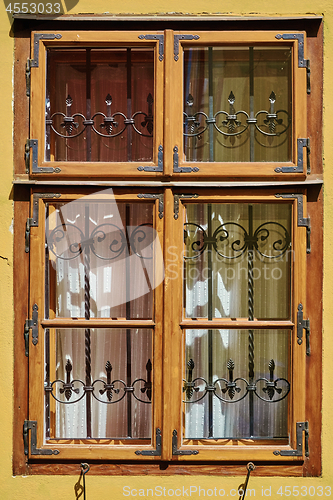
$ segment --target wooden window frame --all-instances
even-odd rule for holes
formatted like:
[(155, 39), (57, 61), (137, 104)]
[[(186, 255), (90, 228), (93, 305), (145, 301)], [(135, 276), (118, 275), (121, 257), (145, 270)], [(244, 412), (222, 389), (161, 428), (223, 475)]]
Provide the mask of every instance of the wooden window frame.
[[(161, 393), (156, 389), (162, 385), (161, 370), (162, 336), (162, 314), (163, 286), (159, 285), (153, 292), (153, 319), (139, 319), (127, 320), (123, 318), (92, 318), (88, 320), (81, 318), (52, 317), (46, 320), (45, 310), (46, 296), (47, 292), (44, 279), (46, 263), (45, 250), (45, 203), (54, 201), (68, 203), (82, 199), (88, 195), (89, 203), (110, 198), (110, 194), (91, 192), (91, 190), (54, 193), (40, 193), (33, 190), (31, 204), (34, 209), (32, 216), (36, 213), (36, 204), (38, 204), (38, 216), (37, 225), (31, 227), (30, 238), (30, 253), (31, 257), (30, 268), (30, 306), (38, 305), (38, 343), (29, 342), (29, 361), (31, 365), (29, 372), (29, 421), (37, 421), (37, 435), (36, 448), (41, 451), (40, 458), (49, 460), (50, 456), (43, 453), (51, 450), (56, 458), (60, 453), (63, 459), (79, 459), (92, 460), (102, 456), (107, 460), (125, 460), (132, 459), (138, 456), (139, 460), (147, 458), (144, 454), (134, 452), (142, 450), (149, 453), (156, 450), (156, 441), (157, 437), (154, 430), (162, 427)], [(141, 440), (132, 439), (130, 443), (125, 439), (67, 439), (45, 438), (44, 434), (45, 408), (45, 396), (41, 390), (45, 382), (44, 360), (45, 346), (45, 329), (53, 330), (59, 328), (93, 328), (97, 330), (101, 328), (113, 329), (140, 328), (151, 330), (153, 337), (153, 364), (152, 429), (151, 444), (149, 439)], [(154, 228), (159, 238), (163, 240), (163, 222), (160, 216), (159, 200), (139, 199), (142, 191), (134, 190), (127, 192), (119, 189), (111, 198), (113, 202), (126, 203), (153, 203)], [(33, 458), (32, 447), (29, 445), (29, 458)], [(155, 461), (158, 456), (147, 456)]]
[[(265, 178), (277, 180), (297, 178), (301, 180), (306, 178), (306, 162), (304, 162), (302, 172), (298, 172), (297, 164), (298, 153), (297, 149), (298, 139), (307, 137), (306, 82), (306, 68), (299, 68), (298, 57), (300, 46), (297, 38), (298, 34), (305, 39), (303, 50), (306, 43), (306, 36), (304, 32), (294, 33), (295, 37), (293, 40), (284, 40), (275, 32), (258, 32), (250, 34), (246, 32), (204, 32), (194, 31), (198, 39), (193, 39), (193, 32), (175, 32), (176, 36), (190, 37), (188, 40), (179, 38), (179, 55), (177, 59), (169, 54), (170, 67), (165, 70), (172, 72), (171, 86), (173, 90), (166, 88), (166, 95), (172, 95), (174, 101), (171, 114), (176, 114), (178, 109), (183, 110), (183, 47), (224, 46), (253, 46), (264, 45), (274, 47), (288, 47), (292, 49), (292, 97), (293, 101), (292, 120), (292, 162), (286, 162), (212, 162), (199, 162), (183, 161), (184, 154), (183, 149), (183, 124), (181, 119), (175, 120), (175, 127), (171, 128), (171, 142), (178, 150), (178, 173), (173, 173), (174, 177), (178, 179), (184, 178), (186, 174), (180, 171), (184, 168), (192, 168), (191, 176), (203, 180), (209, 178), (233, 178), (258, 180)], [(175, 94), (174, 89), (179, 89)], [(288, 32), (284, 35), (292, 35)], [(283, 172), (286, 166), (287, 170)]]
[[(143, 179), (148, 177), (161, 178), (161, 173), (159, 149), (163, 142), (163, 99), (164, 62), (160, 52), (161, 41), (157, 32), (104, 32), (69, 32), (53, 33), (44, 31), (40, 33), (33, 32), (31, 38), (31, 54), (38, 54), (38, 67), (31, 66), (31, 96), (30, 113), (31, 119), (30, 140), (36, 142), (37, 153), (34, 154), (33, 143), (31, 143), (32, 154), (29, 163), (30, 176), (37, 178), (48, 176), (62, 178), (86, 179), (87, 177), (100, 179), (109, 178), (139, 177)], [(78, 48), (88, 46), (93, 48), (104, 47), (117, 47), (154, 48), (154, 84), (155, 88), (153, 108), (154, 124), (153, 147), (153, 161), (114, 162), (45, 161), (45, 120), (40, 118), (45, 116), (46, 88), (46, 58), (47, 48), (66, 47)]]
[[(174, 185), (198, 187), (242, 187), (242, 180), (249, 190), (262, 186), (274, 185), (275, 192), (286, 192), (288, 181), (292, 181), (289, 189), (295, 192), (304, 181), (303, 189), (307, 188), (307, 213), (311, 220), (311, 253), (306, 256), (307, 275), (306, 282), (307, 316), (311, 322), (311, 356), (307, 356), (305, 362), (306, 368), (304, 384), (306, 396), (305, 407), (305, 418), (309, 425), (309, 457), (299, 460), (294, 457), (284, 461), (273, 456), (272, 461), (258, 460), (254, 474), (261, 476), (318, 476), (321, 472), (321, 379), (318, 375), (321, 365), (321, 342), (322, 313), (320, 308), (322, 293), (322, 195), (321, 191), (322, 177), (322, 134), (318, 123), (322, 117), (322, 54), (323, 30), (321, 18), (310, 17), (306, 19), (227, 19), (195, 22), (193, 27), (189, 21), (169, 19), (168, 26), (176, 32), (181, 33), (207, 30), (232, 32), (244, 28), (250, 39), (253, 31), (268, 29), (278, 33), (293, 33), (305, 31), (307, 36), (306, 56), (311, 60), (311, 93), (305, 97), (308, 136), (311, 141), (311, 174), (304, 180), (300, 174), (286, 174), (253, 179), (235, 178), (234, 174), (220, 179), (181, 174), (173, 177)], [(15, 148), (14, 153), (14, 259), (15, 338), (14, 351), (14, 410), (13, 467), (14, 474), (77, 474), (81, 471), (76, 459), (62, 460), (61, 456), (45, 459), (38, 456), (28, 457), (24, 452), (22, 433), (23, 424), (28, 418), (29, 359), (25, 355), (23, 328), (26, 319), (31, 317), (29, 302), (29, 254), (25, 252), (25, 241), (23, 237), (30, 212), (30, 187), (36, 183), (43, 192), (58, 190), (47, 185), (76, 186), (81, 184), (100, 186), (106, 183), (101, 177), (91, 178), (53, 175), (39, 173), (35, 175), (27, 174), (23, 153), (27, 137), (33, 137), (29, 132), (29, 100), (25, 95), (26, 79), (26, 61), (31, 58), (30, 47), (30, 30), (25, 28), (16, 38), (14, 76), (15, 80), (14, 111), (16, 118), (14, 125)], [(149, 462), (144, 460), (145, 470), (154, 475), (192, 474), (201, 475), (213, 474), (219, 476), (230, 474), (244, 476), (246, 460), (236, 460), (231, 464), (228, 459), (220, 461), (184, 459), (179, 455), (175, 460), (169, 462), (159, 459)], [(143, 461), (137, 458), (128, 460), (99, 458), (91, 462), (90, 474), (138, 475), (142, 474)], [(86, 20), (68, 22), (29, 21), (29, 26), (39, 32), (60, 32), (59, 24), (65, 32), (69, 26), (73, 29), (86, 29)], [(172, 151), (174, 141), (170, 128), (163, 130), (164, 149), (169, 151), (164, 156), (164, 171), (163, 184), (170, 179), (173, 169)], [(121, 176), (108, 176), (115, 187), (121, 185), (134, 186), (144, 179), (147, 186), (155, 180), (155, 187), (162, 186), (157, 173), (142, 172), (136, 177), (130, 177), (128, 182), (119, 180)], [(151, 32), (152, 20), (122, 20), (122, 30), (127, 31)], [(172, 86), (165, 81), (166, 104), (164, 111), (165, 116), (170, 115), (176, 111), (167, 94), (172, 92)], [(154, 33), (164, 33), (166, 20), (154, 20)], [(89, 28), (98, 30), (106, 24), (90, 18)], [(173, 211), (173, 197), (165, 197), (165, 210)], [(106, 29), (119, 31), (119, 22), (112, 20)], [(165, 64), (173, 65), (173, 52), (171, 57), (165, 56)], [(14, 23), (22, 28), (21, 20), (16, 19)], [(171, 37), (171, 30), (167, 30), (164, 38)], [(169, 433), (172, 426), (162, 431)], [(311, 118), (315, 113), (317, 120)]]
[[(277, 449), (286, 450), (296, 449), (296, 422), (304, 421), (305, 411), (305, 394), (304, 389), (305, 367), (305, 344), (299, 345), (297, 341), (297, 304), (302, 303), (306, 309), (305, 299), (306, 262), (306, 228), (297, 226), (297, 209), (299, 198), (287, 200), (292, 206), (292, 249), (293, 254), (291, 296), (291, 321), (262, 321), (237, 318), (236, 319), (224, 318), (210, 320), (197, 318), (194, 320), (183, 317), (183, 260), (181, 251), (172, 252), (173, 257), (177, 252), (178, 260), (169, 260), (166, 252), (166, 279), (168, 286), (165, 292), (165, 304), (164, 308), (166, 312), (164, 333), (166, 345), (173, 345), (172, 358), (164, 368), (164, 375), (173, 389), (164, 408), (170, 406), (173, 419), (166, 422), (168, 431), (163, 434), (171, 436), (173, 429), (177, 431), (179, 447), (181, 451), (199, 451), (194, 455), (184, 454), (176, 458), (181, 461), (214, 461), (221, 460), (236, 461), (245, 460), (251, 456), (253, 460), (287, 461), (291, 458), (273, 454)], [(182, 394), (184, 364), (185, 364), (183, 351), (184, 331), (189, 328), (200, 329), (236, 329), (253, 330), (265, 328), (288, 328), (291, 332), (291, 384), (289, 422), (290, 442), (278, 445), (268, 439), (263, 442), (246, 439), (223, 440), (195, 439), (182, 439), (182, 412), (175, 394)], [(184, 205), (195, 203), (279, 203), (276, 192), (271, 190), (252, 190), (250, 198), (245, 190), (204, 190), (195, 192), (199, 195), (194, 198), (188, 190), (182, 190), (179, 200), (179, 217), (170, 223), (171, 213), (166, 221), (171, 235), (170, 240), (179, 249), (183, 248)], [(172, 359), (183, 360), (182, 363), (173, 364)], [(306, 197), (298, 191), (304, 199), (306, 207)], [(174, 276), (176, 272), (178, 276), (178, 283)], [(305, 455), (297, 458), (303, 460)], [(285, 203), (286, 199), (279, 201)]]
[[(208, 32), (196, 31), (194, 35), (188, 32), (167, 31), (161, 34), (151, 32), (143, 34), (139, 32), (126, 33), (94, 32), (64, 32), (54, 33), (48, 32), (32, 33), (31, 44), (31, 51), (39, 65), (31, 67), (31, 143), (30, 176), (35, 178), (50, 175), (57, 178), (84, 178), (88, 175), (93, 178), (105, 178), (134, 177), (142, 179), (168, 177), (176, 179), (188, 178), (201, 180), (209, 178), (220, 179), (230, 177), (242, 179), (259, 179), (266, 178), (278, 180), (305, 179), (307, 171), (306, 155), (304, 151), (305, 144), (298, 141), (305, 141), (307, 136), (307, 115), (306, 98), (307, 94), (306, 67), (299, 67), (299, 51), (306, 53), (306, 33), (302, 32), (293, 33), (259, 32), (250, 35), (246, 32)], [(187, 46), (241, 46), (245, 44), (253, 46), (261, 45), (292, 48), (292, 95), (293, 99), (292, 122), (292, 162), (183, 162), (183, 48)], [(40, 117), (45, 115), (46, 89), (46, 52), (48, 47), (87, 47), (124, 47), (128, 45), (136, 47), (155, 47), (155, 74), (153, 162), (100, 162), (44, 161), (45, 141), (45, 122)], [(281, 36), (296, 36), (292, 39), (284, 40)], [(146, 37), (163, 37), (154, 41)], [(163, 57), (159, 51), (163, 42)], [(176, 56), (176, 46), (180, 51)]]

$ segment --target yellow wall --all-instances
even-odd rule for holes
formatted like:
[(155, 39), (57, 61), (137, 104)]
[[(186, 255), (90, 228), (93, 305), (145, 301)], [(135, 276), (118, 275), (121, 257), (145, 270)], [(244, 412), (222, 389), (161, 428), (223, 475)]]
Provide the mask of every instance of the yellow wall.
[[(332, 254), (333, 212), (333, 161), (332, 118), (333, 112), (333, 0), (281, 0), (277, 1), (247, 0), (199, 0), (168, 0), (142, 1), (121, 0), (122, 13), (164, 13), (195, 14), (206, 13), (236, 16), (250, 15), (269, 16), (299, 16), (309, 14), (324, 15), (324, 170), (325, 202), (324, 292), (323, 411), (322, 457), (323, 473), (321, 478), (251, 478), (249, 488), (256, 490), (255, 498), (262, 498), (262, 487), (274, 499), (284, 498), (276, 493), (280, 486), (298, 486), (302, 498), (317, 498), (322, 491), (317, 486), (333, 487), (332, 423), (333, 419), (333, 401), (332, 392), (333, 370), (332, 308), (333, 292), (333, 262)], [(0, 325), (0, 349), (1, 355), (0, 372), (0, 500), (32, 500), (75, 499), (74, 486), (79, 477), (67, 476), (44, 476), (12, 477), (12, 445), (13, 393), (11, 381), (13, 370), (13, 315), (12, 282), (13, 259), (12, 248), (12, 203), (11, 199), (13, 162), (12, 157), (12, 72), (14, 40), (10, 35), (10, 23), (2, 1), (0, 7), (0, 36), (1, 58), (0, 83), (1, 121), (0, 146), (1, 169), (0, 196), (0, 302), (1, 306)], [(223, 488), (228, 496), (238, 498), (231, 490), (238, 487), (243, 478), (237, 477), (189, 476), (162, 477), (154, 476), (100, 477), (87, 474), (86, 478), (87, 488), (87, 500), (107, 499), (118, 500), (134, 499), (123, 495), (123, 486), (138, 490), (157, 487), (165, 488), (167, 498), (169, 489), (185, 488), (190, 493), (190, 488), (200, 487), (206, 491)], [(70, 13), (109, 12), (115, 14), (120, 2), (80, 0)], [(309, 495), (309, 486), (315, 486), (317, 494), (313, 497)], [(191, 498), (196, 499), (200, 496), (192, 490)], [(308, 494), (303, 496), (306, 490), (301, 487), (307, 487)], [(323, 496), (329, 491), (324, 489)]]

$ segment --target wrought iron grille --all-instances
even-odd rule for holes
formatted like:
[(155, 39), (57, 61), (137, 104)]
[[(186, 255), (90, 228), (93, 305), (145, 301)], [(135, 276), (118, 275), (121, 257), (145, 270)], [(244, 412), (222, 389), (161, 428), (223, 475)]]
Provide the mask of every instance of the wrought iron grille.
[[(48, 412), (50, 405), (50, 395), (59, 403), (63, 405), (75, 404), (85, 398), (86, 424), (86, 437), (92, 437), (92, 398), (107, 405), (118, 403), (127, 397), (127, 429), (128, 437), (132, 436), (132, 398), (142, 403), (151, 404), (152, 396), (152, 361), (148, 359), (146, 365), (146, 378), (132, 378), (131, 357), (131, 328), (126, 328), (126, 380), (118, 379), (112, 379), (112, 365), (108, 359), (105, 363), (105, 380), (99, 379), (92, 380), (91, 332), (88, 323), (84, 335), (85, 359), (85, 380), (78, 379), (71, 376), (75, 367), (67, 355), (64, 368), (65, 380), (60, 379), (50, 380), (50, 339), (49, 330), (45, 331), (46, 341), (46, 371), (45, 390), (47, 431), (48, 435), (50, 431), (50, 416)], [(98, 259), (110, 262), (122, 256), (134, 255), (143, 260), (152, 258), (152, 252), (143, 252), (145, 248), (151, 249), (150, 235), (152, 224), (148, 223), (142, 224), (133, 228), (129, 232), (130, 214), (130, 205), (126, 205), (125, 214), (125, 228), (112, 223), (99, 224), (91, 232), (89, 227), (90, 215), (90, 207), (87, 203), (84, 208), (84, 231), (72, 223), (64, 220), (50, 231), (47, 238), (46, 253), (47, 262), (50, 252), (59, 260), (70, 260), (77, 259), (80, 255), (84, 263), (84, 293), (85, 319), (90, 320), (90, 259), (92, 254)], [(130, 302), (131, 277), (128, 265), (126, 265), (126, 319), (131, 319)], [(67, 251), (61, 252), (56, 248), (61, 242), (65, 241), (69, 230), (74, 234), (66, 247)], [(109, 232), (113, 238), (106, 239)], [(48, 317), (48, 309), (45, 316)]]
[[(147, 113), (142, 111), (137, 111), (128, 118), (123, 112), (119, 112), (112, 113), (111, 107), (113, 102), (110, 93), (105, 98), (106, 109), (105, 113), (98, 111), (88, 120), (83, 113), (71, 113), (71, 108), (74, 100), (68, 95), (65, 102), (66, 106), (66, 114), (62, 112), (56, 112), (52, 114), (50, 118), (46, 120), (46, 126), (50, 128), (55, 134), (64, 139), (73, 139), (81, 135), (89, 126), (95, 134), (105, 138), (113, 138), (119, 136), (125, 131), (127, 127), (131, 127), (139, 135), (146, 137), (153, 137), (153, 98), (150, 92), (147, 97)], [(63, 133), (55, 128), (55, 116), (60, 116), (63, 120), (60, 124), (60, 128), (63, 129)], [(94, 119), (101, 116), (101, 121), (99, 128), (105, 130), (105, 133), (98, 129)], [(145, 133), (137, 127), (141, 126), (148, 133)]]
[[(194, 222), (186, 222), (184, 226), (184, 234), (185, 242), (191, 251), (189, 256), (187, 251), (183, 260), (188, 261), (197, 259), (207, 251), (208, 273), (208, 320), (213, 320), (213, 277), (212, 252), (225, 261), (232, 261), (240, 258), (245, 254), (247, 261), (248, 313), (248, 320), (254, 321), (254, 290), (253, 267), (255, 253), (261, 258), (272, 260), (281, 258), (291, 246), (291, 238), (288, 229), (280, 223), (275, 221), (267, 221), (254, 228), (253, 205), (248, 204), (248, 230), (237, 222), (228, 222), (221, 224), (213, 231), (212, 226), (212, 206), (207, 203), (207, 229)], [(225, 367), (221, 367), (222, 371), (227, 371), (228, 376), (214, 379), (213, 370), (213, 329), (208, 329), (208, 380), (201, 376), (193, 378), (193, 371), (196, 365), (191, 357), (187, 362), (186, 371), (187, 378), (183, 384), (183, 391), (186, 397), (183, 403), (188, 404), (198, 403), (208, 396), (208, 427), (209, 437), (214, 437), (213, 424), (213, 397), (217, 398), (224, 403), (237, 403), (249, 395), (249, 434), (251, 438), (254, 434), (254, 395), (261, 400), (270, 403), (276, 403), (286, 398), (290, 391), (290, 382), (283, 377), (275, 378), (274, 374), (275, 366), (275, 359), (270, 359), (267, 363), (270, 378), (262, 377), (255, 378), (255, 360), (254, 329), (248, 329), (248, 380), (242, 377), (234, 377), (234, 372), (236, 368), (234, 361), (230, 358)], [(264, 248), (271, 234), (278, 231), (278, 238), (271, 243), (272, 250), (268, 252)], [(199, 392), (203, 394), (198, 399), (193, 399), (194, 394)], [(194, 229), (194, 236), (190, 237), (190, 229)], [(265, 387), (259, 387), (261, 383), (265, 383)]]
[[(216, 155), (216, 140), (220, 137), (229, 138), (230, 142), (227, 147), (232, 149), (238, 148), (234, 141), (236, 137), (245, 136), (245, 132), (249, 132), (249, 157), (246, 161), (255, 162), (255, 143), (259, 144), (262, 148), (277, 147), (277, 142), (271, 144), (262, 142), (260, 137), (275, 138), (282, 136), (281, 144), (289, 139), (292, 121), (290, 110), (277, 108), (278, 104), (276, 94), (273, 89), (267, 95), (268, 109), (255, 110), (255, 93), (254, 76), (255, 70), (254, 47), (249, 46), (248, 50), (249, 110), (237, 109), (237, 100), (241, 96), (231, 88), (226, 105), (230, 108), (213, 112), (215, 98), (213, 86), (213, 72), (214, 68), (213, 55), (213, 47), (208, 47), (208, 74), (204, 84), (208, 86), (208, 95), (204, 97), (208, 102), (208, 114), (199, 108), (203, 106), (203, 102), (195, 102), (193, 95), (187, 89), (195, 86), (195, 82), (188, 81), (191, 63), (191, 55), (189, 55), (188, 68), (186, 65), (184, 77), (186, 84), (184, 99), (183, 124), (184, 134), (184, 148), (191, 156), (191, 161), (198, 161), (198, 152), (206, 142), (208, 146), (207, 161), (214, 162)], [(225, 84), (222, 80), (219, 85), (220, 91)], [(288, 155), (292, 154), (288, 145)], [(285, 158), (285, 162), (291, 158)], [(231, 87), (236, 84), (231, 83)], [(217, 138), (213, 132), (217, 133)], [(240, 161), (238, 157), (235, 161)], [(222, 159), (221, 161), (231, 161)]]

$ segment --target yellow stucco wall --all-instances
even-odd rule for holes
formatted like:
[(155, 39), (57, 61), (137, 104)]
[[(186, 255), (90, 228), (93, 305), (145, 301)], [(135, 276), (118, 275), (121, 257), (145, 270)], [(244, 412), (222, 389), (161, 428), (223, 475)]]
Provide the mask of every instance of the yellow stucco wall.
[[(321, 496), (320, 486), (324, 486), (323, 497), (327, 496), (330, 487), (333, 498), (333, 466), (332, 443), (333, 400), (332, 393), (333, 367), (333, 344), (332, 331), (333, 267), (331, 236), (333, 229), (333, 150), (332, 129), (333, 101), (333, 0), (281, 0), (273, 2), (258, 0), (205, 0), (182, 0), (164, 0), (146, 1), (121, 0), (122, 13), (146, 14), (151, 13), (167, 13), (194, 14), (207, 13), (237, 16), (247, 15), (274, 16), (297, 16), (309, 14), (324, 15), (324, 179), (325, 193), (324, 304), (323, 399), (322, 478), (251, 478), (249, 487), (254, 490), (256, 498), (262, 498), (262, 487), (271, 499), (283, 498), (276, 493), (280, 486), (299, 487), (300, 497), (313, 499), (311, 485), (316, 488), (314, 497)], [(71, 476), (44, 476), (12, 477), (12, 421), (13, 393), (11, 381), (13, 370), (13, 326), (12, 273), (13, 269), (12, 238), (12, 203), (11, 199), (13, 162), (12, 157), (12, 119), (13, 40), (10, 36), (10, 23), (2, 1), (0, 7), (0, 36), (1, 58), (0, 84), (1, 120), (0, 146), (1, 170), (0, 197), (0, 302), (1, 306), (0, 325), (0, 351), (1, 355), (0, 372), (0, 500), (36, 500), (75, 499), (74, 486), (78, 478)], [(172, 490), (183, 489), (195, 500), (199, 498), (199, 486), (208, 496), (217, 487), (217, 492), (223, 487), (226, 496), (238, 498), (233, 490), (242, 482), (240, 477), (199, 477), (176, 476), (172, 477), (145, 476), (109, 477), (86, 476), (87, 488), (87, 500), (107, 499), (118, 500), (133, 500), (133, 496), (125, 497), (123, 488), (137, 489), (138, 497), (141, 489), (161, 487), (161, 497), (170, 498)], [(70, 13), (110, 12), (115, 14), (120, 2), (80, 0)]]

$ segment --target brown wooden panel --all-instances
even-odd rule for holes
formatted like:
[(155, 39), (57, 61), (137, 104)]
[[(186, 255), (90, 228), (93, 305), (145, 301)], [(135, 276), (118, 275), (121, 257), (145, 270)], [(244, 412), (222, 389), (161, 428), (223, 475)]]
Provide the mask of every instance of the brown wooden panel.
[[(219, 463), (213, 465), (208, 463), (196, 464), (181, 464), (163, 462), (152, 464), (142, 462), (137, 464), (131, 463), (106, 463), (108, 464), (96, 463), (90, 464), (90, 469), (89, 474), (96, 475), (150, 475), (159, 476), (182, 475), (212, 475), (220, 477), (227, 476), (240, 476), (245, 478), (247, 472), (246, 467), (246, 463), (230, 466)], [(265, 465), (258, 463), (255, 470), (251, 473), (249, 487), (251, 487), (251, 477), (259, 476), (272, 477), (276, 476), (285, 477), (292, 476), (297, 477), (302, 476), (302, 467), (299, 465), (285, 464), (281, 466), (277, 464), (271, 464)], [(81, 470), (79, 464), (65, 463), (48, 464), (30, 463), (29, 468), (29, 474), (49, 474), (74, 475), (79, 476)], [(238, 484), (236, 479), (235, 483), (237, 488)]]
[(29, 136), (29, 99), (26, 95), (26, 64), (27, 60), (30, 56), (30, 32), (20, 32), (20, 36), (17, 36), (15, 40), (14, 77), (14, 141), (15, 145), (14, 152), (14, 170), (15, 174), (24, 174), (26, 170), (24, 158), (25, 146), (26, 141)]
[(14, 258), (13, 262), (14, 274), (14, 383), (13, 456), (13, 474), (26, 474), (26, 458), (24, 454), (23, 443), (23, 424), (28, 415), (28, 359), (25, 355), (24, 328), (25, 321), (28, 317), (28, 296), (29, 274), (29, 254), (25, 253), (25, 226), (27, 218), (29, 214), (29, 206), (28, 201), (25, 201), (26, 193), (24, 189), (16, 189), (14, 193), (14, 222)]

